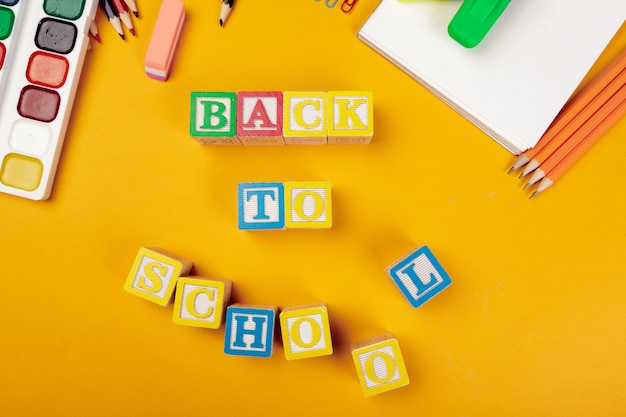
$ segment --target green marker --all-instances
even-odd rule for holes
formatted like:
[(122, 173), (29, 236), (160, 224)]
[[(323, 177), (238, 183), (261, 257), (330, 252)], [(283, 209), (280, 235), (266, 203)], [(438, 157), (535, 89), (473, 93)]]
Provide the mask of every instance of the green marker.
[(451, 37), (463, 46), (467, 48), (472, 48), (479, 44), (484, 37), (509, 4), (511, 0), (465, 0), (448, 26), (448, 32)]

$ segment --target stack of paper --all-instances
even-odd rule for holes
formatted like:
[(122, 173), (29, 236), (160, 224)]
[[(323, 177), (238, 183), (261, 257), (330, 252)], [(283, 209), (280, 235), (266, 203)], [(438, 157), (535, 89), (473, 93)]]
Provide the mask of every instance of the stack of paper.
[(397, 0), (383, 0), (358, 32), (360, 39), (394, 63), (512, 152), (518, 153), (534, 146), (565, 104), (599, 56), (626, 19), (626, 0), (573, 1), (569, 0), (533, 0), (513, 1), (478, 46), (467, 50), (456, 42), (447, 34), (447, 26), (460, 6), (460, 1), (427, 1), (401, 2)]

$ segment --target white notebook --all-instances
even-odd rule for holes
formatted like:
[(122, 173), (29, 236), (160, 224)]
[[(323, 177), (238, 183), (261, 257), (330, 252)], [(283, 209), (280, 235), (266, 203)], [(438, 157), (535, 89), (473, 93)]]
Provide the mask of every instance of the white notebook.
[(626, 0), (513, 0), (478, 46), (467, 50), (448, 35), (447, 27), (462, 2), (453, 0), (417, 0), (413, 2), (401, 2), (397, 0), (383, 0), (357, 33), (360, 39), (405, 71), (436, 95), (512, 152), (519, 153), (535, 145), (626, 19)]

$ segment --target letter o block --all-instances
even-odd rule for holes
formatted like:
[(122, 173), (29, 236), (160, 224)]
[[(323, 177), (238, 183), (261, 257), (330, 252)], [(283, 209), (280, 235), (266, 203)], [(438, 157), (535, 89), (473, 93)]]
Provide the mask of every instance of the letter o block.
[(285, 220), (287, 229), (319, 229), (332, 227), (332, 209), (331, 186), (330, 182), (286, 182), (285, 187), (286, 218)]
[(408, 375), (398, 342), (390, 332), (377, 336), (351, 345), (352, 355), (364, 396), (371, 396), (408, 385), (410, 381)]
[(227, 280), (211, 279), (207, 279), (196, 277), (185, 277), (179, 279), (177, 284), (176, 291), (173, 315), (173, 322), (177, 324), (213, 329), (218, 329), (223, 322), (225, 309), (229, 302), (232, 286), (232, 282)]
[(179, 277), (187, 275), (191, 269), (192, 262), (160, 249), (156, 248), (148, 248), (142, 247), (139, 250), (124, 286), (125, 290), (131, 293), (161, 306), (168, 306), (172, 300), (177, 281)]
[(307, 358), (320, 356), (331, 355), (333, 351), (327, 306), (323, 303), (313, 304), (286, 308), (281, 311), (280, 316), (280, 320), (284, 351), (287, 360)]

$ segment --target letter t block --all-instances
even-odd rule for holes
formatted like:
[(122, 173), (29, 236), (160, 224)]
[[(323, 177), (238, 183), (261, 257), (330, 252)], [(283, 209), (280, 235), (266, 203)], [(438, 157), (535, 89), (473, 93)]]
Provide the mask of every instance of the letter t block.
[(415, 249), (385, 270), (413, 307), (417, 308), (433, 297), (451, 284), (451, 279), (426, 245)]
[(280, 314), (281, 329), (285, 356), (287, 360), (307, 358), (320, 356), (331, 355), (333, 351), (327, 306), (323, 303), (284, 308)]
[(352, 356), (356, 368), (364, 396), (371, 396), (408, 385), (410, 381), (406, 369), (398, 341), (393, 336), (390, 332), (351, 345)]
[(157, 248), (147, 248), (140, 248), (124, 286), (125, 290), (133, 294), (162, 306), (169, 305), (173, 297), (174, 291), (179, 277), (187, 275), (191, 269), (192, 262)]
[(202, 144), (220, 145), (242, 145), (236, 135), (236, 93), (232, 92), (191, 92), (190, 115), (190, 135), (196, 140)]
[(270, 357), (273, 351), (276, 316), (278, 309), (276, 306), (253, 305), (247, 304), (233, 304), (228, 307), (226, 312), (225, 335), (224, 353), (231, 355), (241, 356), (264, 357)]
[(238, 186), (238, 226), (240, 230), (264, 230), (283, 229), (285, 225), (284, 185), (279, 182), (272, 182), (264, 183), (261, 182), (257, 183), (240, 183)]

